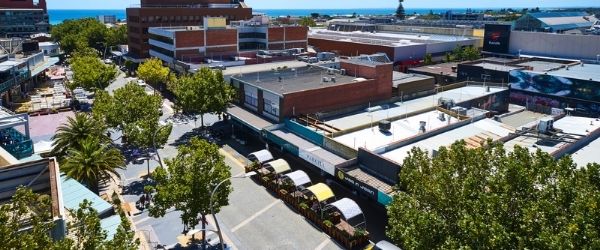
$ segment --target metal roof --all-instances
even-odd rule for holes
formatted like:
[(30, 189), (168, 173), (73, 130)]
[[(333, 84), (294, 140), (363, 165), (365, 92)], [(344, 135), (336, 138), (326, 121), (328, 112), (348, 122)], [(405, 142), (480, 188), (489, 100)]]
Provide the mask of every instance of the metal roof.
[(574, 153), (571, 156), (573, 160), (577, 165), (578, 168), (582, 168), (586, 166), (590, 163), (599, 163), (600, 165), (600, 155), (598, 155), (598, 152), (600, 152), (600, 138), (598, 138)]
[(538, 13), (529, 13), (528, 15), (532, 17), (537, 19), (554, 30), (556, 31), (573, 29), (582, 28), (588, 28), (592, 26), (598, 19), (594, 17), (594, 16), (584, 12), (540, 12)]
[(101, 218), (103, 214), (109, 213), (113, 210), (113, 206), (109, 203), (94, 193), (77, 181), (63, 175), (59, 178), (61, 178), (61, 188), (63, 195), (64, 207), (70, 210), (77, 210), (79, 206), (84, 200), (88, 200), (92, 203), (92, 207), (100, 214)]

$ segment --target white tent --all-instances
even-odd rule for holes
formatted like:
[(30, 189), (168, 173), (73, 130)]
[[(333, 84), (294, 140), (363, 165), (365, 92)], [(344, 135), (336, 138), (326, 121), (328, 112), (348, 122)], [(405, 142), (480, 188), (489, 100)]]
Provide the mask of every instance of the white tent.
[(263, 163), (273, 160), (273, 156), (272, 155), (267, 149), (259, 151), (249, 154), (248, 156), (249, 160), (253, 161), (257, 161), (262, 164)]
[(288, 178), (293, 182), (296, 187), (302, 186), (306, 184), (311, 183), (311, 179), (309, 177), (305, 172), (301, 170), (299, 170), (283, 175)]
[(344, 198), (330, 204), (329, 205), (334, 207), (338, 209), (344, 218), (347, 220), (351, 219), (362, 214), (362, 211), (356, 202), (355, 203), (352, 199), (346, 198)]

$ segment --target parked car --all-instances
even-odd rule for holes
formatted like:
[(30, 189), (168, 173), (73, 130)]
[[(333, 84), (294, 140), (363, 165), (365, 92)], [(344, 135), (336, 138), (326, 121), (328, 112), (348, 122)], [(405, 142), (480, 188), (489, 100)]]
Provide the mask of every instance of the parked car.
[(316, 57), (310, 57), (309, 59), (308, 57), (307, 63), (318, 63), (319, 61), (320, 60)]
[(138, 79), (137, 82), (138, 85), (142, 87), (145, 87), (146, 85), (145, 81), (141, 79)]

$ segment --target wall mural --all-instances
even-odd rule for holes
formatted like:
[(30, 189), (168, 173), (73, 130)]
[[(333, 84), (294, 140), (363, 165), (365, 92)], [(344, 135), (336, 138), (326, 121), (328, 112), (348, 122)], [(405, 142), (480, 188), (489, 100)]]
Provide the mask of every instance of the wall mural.
[(509, 73), (510, 77), (511, 88), (514, 89), (543, 94), (548, 95), (592, 101), (596, 102), (600, 101), (600, 83), (596, 82), (577, 79), (571, 79), (558, 76), (521, 71), (522, 70), (514, 70)]

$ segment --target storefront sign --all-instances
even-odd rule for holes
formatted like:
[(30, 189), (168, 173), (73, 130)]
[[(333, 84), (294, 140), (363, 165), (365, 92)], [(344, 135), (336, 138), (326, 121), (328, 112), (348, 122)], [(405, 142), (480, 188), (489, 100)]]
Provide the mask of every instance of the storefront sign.
[(335, 171), (336, 172), (335, 176), (340, 180), (354, 187), (362, 193), (368, 196), (372, 199), (377, 201), (378, 199), (378, 195), (379, 191), (373, 187), (358, 180), (342, 171), (342, 170), (336, 168)]
[(334, 175), (335, 171), (335, 166), (332, 164), (322, 159), (311, 152), (313, 152), (317, 150), (322, 150), (322, 148), (318, 147), (313, 147), (315, 148), (305, 149), (299, 149), (299, 157), (310, 163), (315, 166), (327, 173), (331, 175)]

